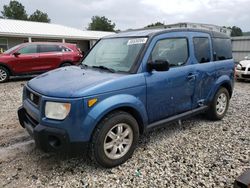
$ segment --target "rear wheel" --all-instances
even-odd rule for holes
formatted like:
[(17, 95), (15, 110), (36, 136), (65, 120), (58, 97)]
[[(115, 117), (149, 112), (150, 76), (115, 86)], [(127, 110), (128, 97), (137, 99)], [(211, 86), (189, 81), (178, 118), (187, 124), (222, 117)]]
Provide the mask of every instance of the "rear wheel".
[(62, 63), (60, 67), (61, 67), (71, 66), (71, 63), (63, 63), (63, 65)]
[(139, 135), (139, 130), (137, 122), (131, 115), (125, 112), (121, 111), (116, 112), (112, 113), (105, 117), (98, 125), (93, 135), (91, 146), (90, 150), (91, 158), (100, 165), (104, 167), (110, 168), (121, 164), (128, 160), (132, 155), (136, 147), (138, 141)]
[(8, 81), (9, 77), (9, 71), (4, 67), (0, 66), (0, 83), (2, 83)]
[(213, 100), (209, 110), (208, 110), (207, 114), (209, 118), (209, 119), (214, 120), (221, 120), (225, 115), (228, 109), (229, 103), (229, 98), (230, 100), (229, 94), (227, 89), (222, 87), (217, 92)]

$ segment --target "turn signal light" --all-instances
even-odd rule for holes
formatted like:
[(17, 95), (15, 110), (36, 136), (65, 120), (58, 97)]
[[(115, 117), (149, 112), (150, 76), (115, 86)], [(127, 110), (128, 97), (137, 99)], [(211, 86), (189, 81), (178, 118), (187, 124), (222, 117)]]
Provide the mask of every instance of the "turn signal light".
[(95, 99), (90, 99), (88, 102), (88, 107), (91, 107), (98, 101), (97, 98), (93, 98)]

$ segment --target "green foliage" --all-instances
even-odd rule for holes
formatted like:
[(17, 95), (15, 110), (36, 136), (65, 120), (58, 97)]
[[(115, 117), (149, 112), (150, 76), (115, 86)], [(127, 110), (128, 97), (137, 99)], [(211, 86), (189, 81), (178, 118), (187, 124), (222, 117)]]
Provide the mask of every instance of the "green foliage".
[(155, 22), (157, 23), (153, 23), (149, 25), (145, 26), (145, 28), (149, 28), (154, 27), (164, 26), (166, 24), (159, 22)]
[(49, 18), (47, 13), (43, 13), (42, 11), (38, 10), (37, 10), (31, 15), (30, 15), (29, 19), (30, 21), (43, 22), (49, 23), (51, 21), (50, 18)]
[(110, 20), (104, 16), (100, 17), (101, 16), (93, 16), (91, 19), (91, 24), (90, 22), (87, 29), (89, 30), (102, 31), (116, 31), (114, 30), (115, 26), (115, 23), (112, 23), (111, 20)]
[(1, 11), (2, 15), (0, 18), (10, 19), (23, 20), (27, 20), (41, 22), (45, 22), (49, 23), (51, 21), (47, 13), (43, 13), (42, 11), (38, 10), (35, 11), (32, 15), (28, 16), (26, 12), (25, 8), (22, 4), (15, 0), (11, 0), (9, 4), (10, 5), (4, 5), (3, 7), (3, 11)]
[(28, 15), (27, 14), (24, 6), (20, 3), (17, 1), (13, 0), (11, 1), (10, 1), (9, 5), (4, 5), (3, 7), (3, 11), (1, 11), (3, 18), (13, 19), (22, 20), (26, 20), (28, 19)]
[(243, 36), (250, 36), (250, 32), (243, 32)]
[(233, 28), (229, 28), (232, 29), (231, 35), (232, 37), (237, 36), (243, 36), (243, 32), (242, 32), (241, 28), (240, 28), (236, 26), (231, 27)]

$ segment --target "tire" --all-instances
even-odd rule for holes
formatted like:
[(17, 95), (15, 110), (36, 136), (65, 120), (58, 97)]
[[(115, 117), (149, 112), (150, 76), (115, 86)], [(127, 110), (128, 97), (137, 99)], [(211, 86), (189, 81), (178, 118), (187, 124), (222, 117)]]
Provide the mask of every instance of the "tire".
[(207, 115), (209, 119), (214, 120), (221, 120), (225, 115), (228, 109), (229, 105), (229, 101), (230, 99), (229, 94), (227, 89), (223, 87), (221, 87), (217, 92), (215, 95), (211, 105), (210, 106), (209, 110), (207, 111)]
[(8, 81), (9, 80), (9, 76), (10, 76), (9, 70), (4, 67), (0, 66), (0, 83), (3, 83)]
[(62, 67), (71, 66), (73, 64), (69, 63), (63, 63), (59, 66)]
[[(93, 134), (92, 139), (90, 146), (90, 156), (93, 161), (98, 164), (105, 168), (109, 168), (117, 166), (123, 163), (129, 159), (132, 155), (136, 147), (138, 141), (139, 135), (139, 129), (138, 124), (134, 117), (127, 113), (122, 111), (116, 111), (106, 116), (97, 126)], [(120, 136), (120, 138), (116, 136)]]

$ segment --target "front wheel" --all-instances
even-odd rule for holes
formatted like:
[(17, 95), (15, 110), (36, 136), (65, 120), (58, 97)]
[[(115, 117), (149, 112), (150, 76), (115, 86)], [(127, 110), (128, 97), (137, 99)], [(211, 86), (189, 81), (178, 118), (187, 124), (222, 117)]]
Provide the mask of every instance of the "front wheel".
[(134, 117), (127, 113), (122, 111), (117, 111), (119, 112), (114, 112), (106, 116), (98, 125), (93, 135), (91, 145), (91, 158), (95, 161), (100, 165), (104, 167), (110, 168), (121, 164), (128, 160), (132, 155), (136, 147), (138, 141), (139, 135), (139, 131), (138, 124)]
[(214, 97), (214, 98), (211, 105), (209, 110), (208, 110), (207, 114), (209, 118), (209, 119), (214, 120), (221, 120), (225, 115), (228, 109), (230, 97), (227, 89), (222, 87), (222, 88), (219, 89)]
[(0, 66), (0, 83), (2, 83), (8, 81), (9, 77), (9, 71), (4, 67)]

